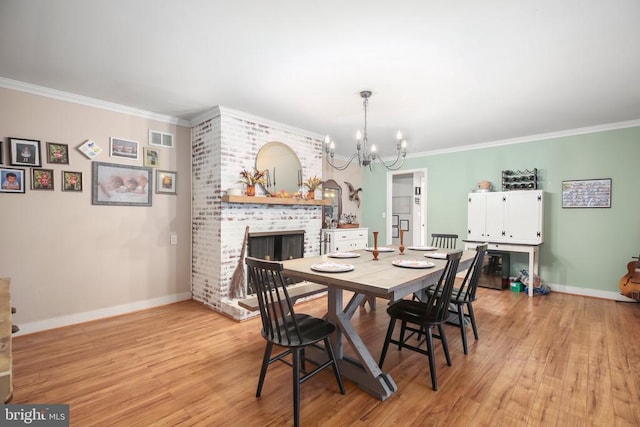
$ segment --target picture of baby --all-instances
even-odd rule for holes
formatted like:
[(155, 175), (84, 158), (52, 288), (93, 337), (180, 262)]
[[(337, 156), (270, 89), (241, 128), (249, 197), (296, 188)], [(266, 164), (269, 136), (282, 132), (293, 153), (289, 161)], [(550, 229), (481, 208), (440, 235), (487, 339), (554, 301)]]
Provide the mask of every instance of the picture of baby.
[(151, 193), (149, 185), (150, 170), (143, 168), (125, 167), (109, 165), (104, 163), (94, 163), (94, 176), (98, 175), (93, 188), (92, 200), (94, 204), (117, 204), (138, 205), (151, 206)]
[(9, 172), (8, 174), (7, 172), (3, 181), (2, 186), (3, 189), (12, 190), (19, 190), (21, 186), (21, 183), (17, 180), (17, 176), (15, 173)]
[(0, 192), (17, 192), (24, 193), (25, 191), (23, 184), (24, 182), (24, 171), (21, 169), (6, 169), (0, 168)]

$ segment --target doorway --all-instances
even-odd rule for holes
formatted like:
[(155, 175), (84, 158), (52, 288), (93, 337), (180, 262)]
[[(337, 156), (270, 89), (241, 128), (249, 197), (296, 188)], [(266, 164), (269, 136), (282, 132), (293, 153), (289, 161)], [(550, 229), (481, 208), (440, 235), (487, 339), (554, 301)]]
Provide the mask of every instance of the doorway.
[(426, 229), (426, 192), (427, 168), (387, 172), (386, 228), (387, 244), (399, 244), (399, 236), (400, 230), (404, 230), (404, 246), (424, 246)]

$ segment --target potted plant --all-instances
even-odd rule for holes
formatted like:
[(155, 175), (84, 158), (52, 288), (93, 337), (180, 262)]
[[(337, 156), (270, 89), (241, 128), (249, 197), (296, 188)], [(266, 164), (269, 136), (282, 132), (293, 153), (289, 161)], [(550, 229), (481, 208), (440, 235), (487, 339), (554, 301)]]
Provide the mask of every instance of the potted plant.
[(319, 188), (322, 184), (322, 180), (316, 176), (308, 178), (306, 182), (304, 182), (304, 186), (308, 189), (307, 199), (314, 199), (315, 197), (315, 190)]
[(240, 172), (241, 179), (237, 182), (244, 183), (246, 186), (246, 190), (247, 196), (255, 196), (255, 186), (258, 184), (264, 184), (266, 171), (262, 171), (258, 170), (254, 167), (252, 173), (245, 169)]

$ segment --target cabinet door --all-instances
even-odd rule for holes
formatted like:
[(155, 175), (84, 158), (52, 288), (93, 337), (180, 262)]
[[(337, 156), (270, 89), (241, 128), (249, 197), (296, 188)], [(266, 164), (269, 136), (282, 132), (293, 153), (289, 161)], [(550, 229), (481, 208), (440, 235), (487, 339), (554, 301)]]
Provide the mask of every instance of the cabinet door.
[(543, 213), (543, 191), (515, 191), (506, 193), (507, 201), (505, 212), (505, 227), (507, 238), (511, 241), (518, 243), (526, 243), (537, 244), (543, 242), (543, 225), (542, 221)]
[(482, 193), (470, 193), (468, 196), (468, 233), (467, 238), (471, 240), (482, 240), (486, 239), (485, 231), (486, 225), (486, 194)]
[(504, 225), (506, 197), (504, 192), (494, 192), (492, 193), (486, 193), (486, 215), (485, 238), (490, 241), (501, 241), (505, 240), (505, 229)]

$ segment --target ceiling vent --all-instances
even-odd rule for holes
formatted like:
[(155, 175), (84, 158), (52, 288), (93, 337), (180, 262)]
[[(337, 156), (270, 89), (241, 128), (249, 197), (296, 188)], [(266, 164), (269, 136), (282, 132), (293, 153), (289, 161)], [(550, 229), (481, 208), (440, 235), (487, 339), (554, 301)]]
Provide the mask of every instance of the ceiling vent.
[(174, 148), (174, 134), (157, 131), (149, 129), (149, 145), (167, 148)]

